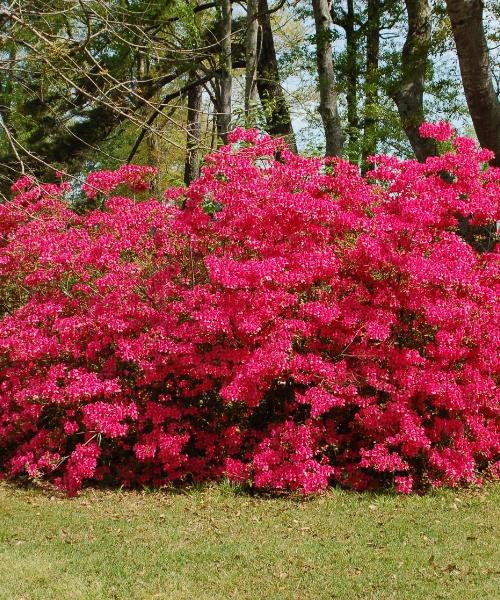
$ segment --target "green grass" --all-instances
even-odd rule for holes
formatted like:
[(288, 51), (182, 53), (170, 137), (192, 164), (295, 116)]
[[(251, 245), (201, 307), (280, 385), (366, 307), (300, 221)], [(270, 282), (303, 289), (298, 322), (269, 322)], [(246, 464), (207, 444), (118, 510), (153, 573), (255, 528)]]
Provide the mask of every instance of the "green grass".
[(310, 501), (251, 497), (225, 484), (180, 492), (134, 492), (85, 490), (78, 498), (68, 499), (48, 491), (18, 488), (0, 483), (0, 600), (35, 600), (270, 599), (425, 599), (481, 600), (498, 598), (500, 561), (498, 531), (500, 485), (489, 485), (484, 490), (444, 491), (422, 496), (400, 497), (390, 494), (357, 494), (334, 490)]

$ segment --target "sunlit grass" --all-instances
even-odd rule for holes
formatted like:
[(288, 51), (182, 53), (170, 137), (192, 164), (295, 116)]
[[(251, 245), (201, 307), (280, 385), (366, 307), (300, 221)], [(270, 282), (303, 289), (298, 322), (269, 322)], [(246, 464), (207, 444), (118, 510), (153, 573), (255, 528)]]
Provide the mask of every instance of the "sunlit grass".
[(24, 489), (0, 483), (0, 600), (219, 599), (377, 599), (498, 599), (500, 564), (498, 530), (500, 486), (491, 484), (482, 490), (443, 491), (423, 496), (400, 497), (391, 494), (363, 495), (335, 490), (309, 501), (286, 498), (252, 497), (224, 484), (173, 492), (138, 492), (85, 490), (78, 498), (68, 499), (46, 490)]

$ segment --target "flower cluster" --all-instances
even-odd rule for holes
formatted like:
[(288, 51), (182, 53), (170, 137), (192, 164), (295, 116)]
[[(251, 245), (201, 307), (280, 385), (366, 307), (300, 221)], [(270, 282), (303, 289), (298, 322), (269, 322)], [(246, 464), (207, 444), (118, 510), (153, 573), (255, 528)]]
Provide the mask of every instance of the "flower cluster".
[[(441, 485), (460, 486), (499, 473), (498, 389), (500, 327), (498, 305), (500, 265), (494, 243), (481, 253), (461, 235), (464, 222), (484, 231), (500, 217), (500, 170), (484, 166), (490, 155), (465, 138), (453, 137), (452, 150), (423, 164), (384, 156), (373, 157), (373, 168), (363, 178), (356, 167), (343, 160), (299, 157), (279, 141), (254, 130), (235, 130), (229, 144), (208, 157), (200, 178), (185, 189), (170, 189), (160, 201), (110, 195), (119, 184), (143, 190), (151, 170), (130, 166), (90, 175), (84, 189), (91, 198), (98, 189), (107, 196), (102, 209), (74, 214), (65, 198), (69, 184), (39, 185), (27, 179), (16, 184), (13, 201), (0, 206), (0, 474), (44, 477), (74, 494), (87, 480), (134, 486), (229, 477), (260, 489), (317, 492), (334, 483), (357, 490), (392, 485), (400, 494)], [(446, 124), (424, 127), (424, 133), (443, 140), (453, 133)]]
[(95, 198), (99, 193), (108, 194), (112, 192), (121, 185), (125, 185), (134, 191), (143, 191), (149, 189), (149, 178), (153, 177), (158, 173), (155, 167), (132, 165), (126, 164), (114, 171), (104, 170), (93, 172), (88, 175), (83, 187), (83, 189), (89, 199)]
[(437, 123), (424, 123), (419, 127), (419, 132), (422, 137), (432, 138), (442, 142), (448, 140), (455, 135), (455, 131), (451, 124), (445, 121), (441, 121)]

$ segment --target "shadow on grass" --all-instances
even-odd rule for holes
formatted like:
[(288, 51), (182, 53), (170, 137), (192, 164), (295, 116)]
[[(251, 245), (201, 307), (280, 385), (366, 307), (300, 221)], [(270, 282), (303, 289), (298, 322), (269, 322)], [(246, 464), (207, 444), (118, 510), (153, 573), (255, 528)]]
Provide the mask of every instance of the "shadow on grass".
[[(86, 492), (115, 492), (137, 494), (149, 496), (164, 494), (171, 497), (190, 496), (208, 492), (215, 491), (223, 498), (248, 498), (272, 503), (279, 500), (286, 500), (294, 504), (307, 504), (333, 492), (364, 503), (373, 501), (403, 499), (407, 497), (388, 487), (364, 491), (356, 491), (347, 489), (337, 485), (331, 486), (323, 492), (305, 496), (301, 492), (279, 491), (270, 491), (258, 489), (248, 484), (239, 484), (224, 478), (219, 480), (200, 482), (174, 483), (157, 487), (149, 486), (126, 487), (102, 483), (95, 483), (83, 487), (75, 497)], [(0, 479), (0, 482), (14, 490), (25, 490), (44, 497), (63, 499), (72, 499), (65, 491), (44, 480), (34, 480), (30, 478), (21, 476), (14, 479)], [(424, 492), (413, 493), (408, 497), (436, 497), (448, 492), (462, 494), (479, 493), (483, 487), (469, 485), (459, 488), (430, 488)], [(495, 481), (485, 481), (486, 486)]]

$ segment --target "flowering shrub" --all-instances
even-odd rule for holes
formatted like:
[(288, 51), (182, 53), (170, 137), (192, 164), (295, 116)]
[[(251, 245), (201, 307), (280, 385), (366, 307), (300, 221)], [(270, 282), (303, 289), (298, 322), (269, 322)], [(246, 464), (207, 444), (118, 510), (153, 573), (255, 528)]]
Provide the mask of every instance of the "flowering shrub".
[[(89, 479), (125, 485), (161, 485), (170, 481), (217, 479), (223, 476), (267, 490), (320, 491), (333, 483), (359, 490), (390, 485), (403, 494), (433, 486), (479, 483), (484, 476), (497, 474), (500, 440), (498, 427), (499, 265), (497, 250), (479, 253), (458, 234), (461, 219), (480, 227), (499, 219), (500, 171), (483, 165), (492, 156), (467, 138), (453, 137), (454, 150), (423, 164), (384, 156), (373, 157), (373, 169), (363, 178), (356, 167), (340, 159), (306, 158), (294, 155), (281, 142), (254, 131), (235, 130), (230, 144), (208, 157), (200, 179), (186, 189), (169, 189), (164, 199), (139, 202), (124, 196), (108, 196), (120, 185), (144, 191), (151, 169), (136, 167), (91, 174), (85, 188), (91, 199), (101, 194), (104, 208), (75, 215), (65, 200), (69, 185), (37, 185), (27, 178), (16, 183), (14, 201), (0, 206), (0, 471), (6, 476), (45, 477), (73, 494)], [(448, 125), (424, 126), (421, 133), (443, 141), (454, 134)]]

